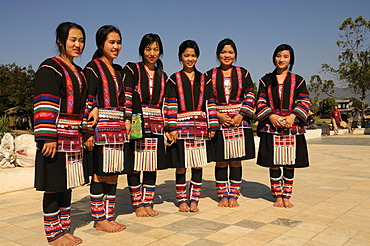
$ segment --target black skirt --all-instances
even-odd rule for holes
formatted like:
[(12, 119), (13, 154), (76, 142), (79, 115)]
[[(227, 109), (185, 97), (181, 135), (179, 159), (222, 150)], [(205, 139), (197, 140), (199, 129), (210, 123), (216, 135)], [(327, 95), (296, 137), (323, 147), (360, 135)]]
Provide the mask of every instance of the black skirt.
[(306, 140), (304, 135), (296, 135), (296, 156), (295, 165), (273, 165), (273, 156), (274, 152), (273, 147), (273, 134), (267, 133), (260, 133), (260, 141), (258, 155), (257, 160), (257, 164), (264, 167), (271, 167), (284, 166), (294, 168), (301, 168), (308, 167), (309, 165), (307, 146)]
[(90, 171), (90, 175), (95, 174), (101, 176), (111, 176), (130, 173), (132, 172), (133, 163), (134, 159), (132, 144), (128, 143), (124, 143), (124, 169), (122, 172), (106, 173), (103, 170), (103, 145), (95, 145), (93, 149), (93, 151), (85, 151), (84, 155), (84, 159), (85, 166), (88, 166)]
[[(35, 177), (34, 186), (38, 191), (59, 192), (64, 192), (68, 190), (67, 187), (66, 159), (66, 154), (63, 152), (57, 152), (54, 158), (42, 156), (44, 155), (41, 152), (43, 145), (42, 143), (38, 145), (38, 149), (36, 153), (35, 168)], [(84, 165), (84, 170), (85, 184), (88, 180), (86, 178), (88, 173)]]
[(243, 128), (244, 134), (244, 138), (245, 150), (246, 156), (239, 158), (225, 159), (224, 156), (224, 142), (223, 135), (221, 130), (217, 131), (215, 135), (212, 139), (207, 141), (207, 156), (208, 162), (214, 161), (217, 162), (240, 161), (255, 158), (255, 147), (253, 133), (252, 129), (248, 128)]

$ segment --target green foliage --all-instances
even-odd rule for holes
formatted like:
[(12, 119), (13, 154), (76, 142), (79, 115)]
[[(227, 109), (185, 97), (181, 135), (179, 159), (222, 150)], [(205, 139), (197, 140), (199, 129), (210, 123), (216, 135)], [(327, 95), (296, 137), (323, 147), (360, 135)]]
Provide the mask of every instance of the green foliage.
[(332, 97), (328, 97), (319, 102), (319, 113), (323, 114), (327, 114), (331, 113), (331, 112), (336, 104), (335, 99)]
[(8, 109), (17, 106), (29, 112), (33, 112), (33, 83), (35, 75), (35, 72), (30, 65), (28, 68), (19, 66), (14, 63), (12, 64), (0, 65), (0, 112), (4, 112)]
[[(347, 18), (339, 27), (339, 39), (336, 43), (341, 52), (338, 58), (339, 65), (338, 70), (327, 64), (322, 64), (321, 72), (332, 74), (342, 81), (346, 83), (348, 87), (353, 89), (360, 96), (357, 98), (361, 103), (361, 112), (364, 112), (365, 106), (365, 101), (367, 94), (370, 89), (370, 20), (368, 21), (361, 16), (360, 16), (354, 20), (351, 18)], [(333, 82), (329, 80), (327, 81), (323, 81), (316, 75), (311, 77), (312, 85), (312, 89), (316, 90), (320, 85), (323, 91), (328, 90), (333, 87)]]
[(318, 104), (320, 95), (323, 93), (330, 97), (333, 95), (334, 91), (334, 84), (333, 80), (322, 80), (320, 76), (318, 75), (312, 75), (309, 84), (308, 90), (314, 94), (316, 96), (311, 97), (311, 111), (317, 113), (317, 111), (320, 108)]
[(10, 130), (9, 124), (9, 120), (7, 116), (5, 115), (4, 115), (0, 117), (0, 132), (9, 132)]

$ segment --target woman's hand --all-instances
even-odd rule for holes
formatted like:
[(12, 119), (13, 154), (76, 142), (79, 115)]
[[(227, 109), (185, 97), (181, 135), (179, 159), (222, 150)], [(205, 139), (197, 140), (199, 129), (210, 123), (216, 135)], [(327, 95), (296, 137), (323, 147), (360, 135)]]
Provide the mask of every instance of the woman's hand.
[(237, 126), (236, 127), (240, 126), (242, 119), (243, 121), (243, 116), (240, 114), (236, 114), (233, 118), (231, 122), (232, 127), (233, 126)]
[(99, 118), (99, 114), (98, 109), (96, 106), (89, 114), (88, 119), (89, 122), (92, 118), (93, 119), (92, 124), (92, 126), (95, 126), (98, 122)]
[(178, 132), (176, 129), (175, 131), (167, 132), (165, 133), (168, 140), (167, 143), (168, 146), (170, 146), (175, 143), (177, 142), (178, 136)]
[(269, 119), (271, 123), (272, 123), (275, 128), (279, 128), (284, 127), (284, 123), (283, 125), (282, 121), (284, 118), (278, 115), (274, 114), (273, 114), (269, 116)]
[(131, 121), (130, 120), (126, 120), (125, 123), (125, 125), (128, 136), (130, 136), (131, 130)]
[(284, 127), (289, 128), (291, 128), (294, 123), (296, 116), (297, 115), (291, 114), (289, 116), (285, 117), (285, 122), (286, 120)]
[(57, 147), (57, 142), (55, 141), (45, 141), (41, 152), (42, 152), (42, 153), (45, 157), (49, 157), (54, 158), (55, 155), (57, 151), (56, 149)]
[(84, 145), (87, 149), (87, 150), (91, 151), (93, 149), (94, 143), (94, 135), (86, 135), (88, 134), (84, 135)]
[(209, 131), (208, 134), (209, 138), (213, 138), (215, 135), (216, 131)]
[(229, 127), (232, 121), (232, 120), (228, 115), (221, 113), (217, 112), (218, 119), (220, 123), (223, 127)]

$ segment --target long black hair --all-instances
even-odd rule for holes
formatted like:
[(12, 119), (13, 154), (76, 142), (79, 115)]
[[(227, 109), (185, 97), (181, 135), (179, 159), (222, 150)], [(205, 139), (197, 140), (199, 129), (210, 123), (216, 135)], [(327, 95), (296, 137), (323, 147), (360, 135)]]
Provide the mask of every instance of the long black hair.
[(97, 32), (95, 36), (97, 49), (94, 54), (92, 59), (94, 59), (102, 57), (104, 54), (103, 55), (103, 50), (104, 44), (107, 39), (107, 37), (111, 32), (115, 32), (119, 34), (120, 38), (122, 39), (121, 33), (119, 29), (117, 27), (110, 25), (105, 25), (101, 27), (100, 27)]
[(294, 54), (294, 50), (293, 49), (290, 45), (286, 44), (280, 44), (275, 50), (272, 57), (272, 59), (273, 63), (276, 67), (275, 58), (280, 51), (287, 50), (290, 52), (290, 60), (289, 71), (292, 71), (294, 63), (295, 58)]
[(219, 55), (224, 47), (227, 45), (230, 45), (233, 49), (235, 53), (235, 62), (237, 59), (237, 49), (235, 44), (234, 41), (228, 38), (226, 38), (222, 40), (218, 43), (216, 51), (217, 59), (219, 59)]
[[(57, 26), (55, 34), (56, 36), (56, 44), (60, 53), (65, 53), (66, 49), (66, 43), (68, 38), (69, 32), (72, 28), (74, 28), (78, 29), (82, 32), (84, 41), (85, 43), (86, 37), (85, 32), (82, 26), (72, 22), (64, 22), (60, 24)], [(81, 51), (81, 55), (85, 47), (85, 44), (82, 50)]]
[[(149, 34), (144, 35), (142, 39), (141, 40), (139, 47), (139, 53), (143, 60), (144, 62), (144, 51), (147, 46), (155, 42), (157, 42), (159, 47), (160, 53), (161, 54), (158, 56), (162, 56), (163, 52), (163, 46), (160, 38), (159, 35), (151, 33), (147, 33)], [(156, 63), (156, 71), (160, 79), (163, 69), (163, 64), (159, 57)]]

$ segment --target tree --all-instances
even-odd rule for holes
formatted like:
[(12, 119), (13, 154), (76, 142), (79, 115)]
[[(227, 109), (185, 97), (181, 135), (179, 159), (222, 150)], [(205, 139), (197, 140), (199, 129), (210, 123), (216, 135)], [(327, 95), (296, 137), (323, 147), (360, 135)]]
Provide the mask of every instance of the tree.
[(14, 63), (11, 64), (0, 65), (0, 112), (2, 113), (6, 111), (7, 109), (18, 106), (20, 110), (21, 109), (27, 111), (30, 116), (33, 110), (33, 85), (35, 76), (35, 72), (30, 65), (28, 68), (19, 66)]
[(334, 89), (333, 90), (334, 84), (333, 80), (322, 80), (320, 76), (318, 75), (312, 75), (310, 81), (309, 90), (314, 93), (315, 97), (311, 97), (311, 111), (318, 113), (317, 111), (320, 110), (319, 100), (322, 93), (326, 94), (326, 96), (333, 97)]
[(320, 101), (319, 106), (319, 113), (322, 114), (330, 114), (336, 104), (335, 99), (332, 97), (328, 97)]
[[(328, 73), (335, 75), (338, 79), (347, 84), (348, 87), (354, 90), (354, 92), (359, 93), (358, 99), (360, 100), (362, 105), (361, 110), (362, 117), (365, 110), (365, 100), (369, 90), (370, 90), (370, 45), (369, 41), (370, 29), (370, 21), (365, 20), (362, 16), (360, 16), (354, 20), (351, 18), (346, 19), (339, 28), (339, 34), (340, 40), (336, 43), (342, 53), (338, 57), (339, 65), (338, 70), (327, 64), (322, 64), (321, 72)], [(312, 90), (318, 87), (329, 89), (334, 87), (331, 80), (323, 80), (316, 74), (313, 79), (311, 78), (310, 85), (313, 84)]]

